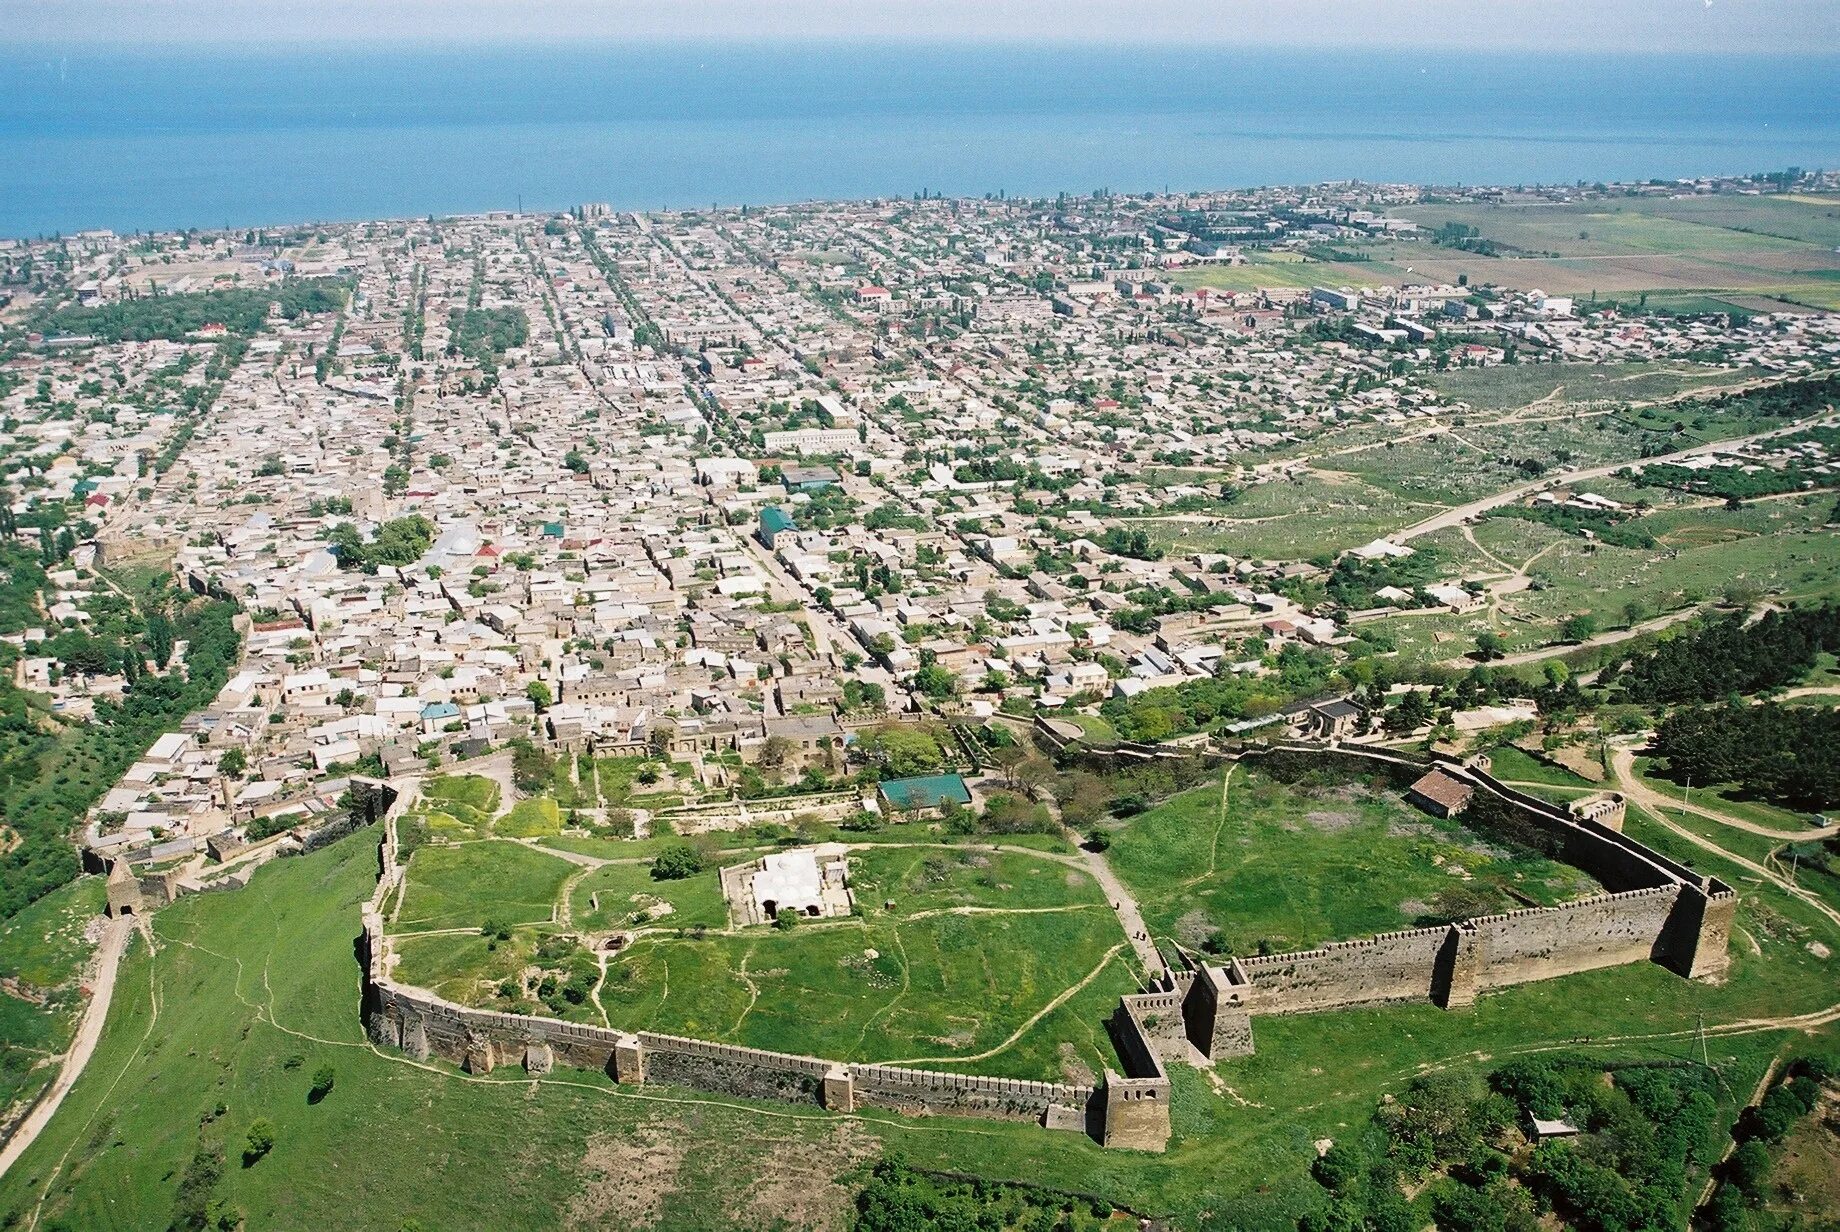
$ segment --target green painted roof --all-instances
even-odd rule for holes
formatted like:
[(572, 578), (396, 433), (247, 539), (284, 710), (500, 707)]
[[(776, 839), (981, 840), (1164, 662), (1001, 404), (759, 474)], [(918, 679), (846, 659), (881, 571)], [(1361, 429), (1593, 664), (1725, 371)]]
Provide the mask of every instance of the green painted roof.
[(774, 534), (795, 529), (795, 524), (790, 516), (778, 507), (765, 507), (760, 514), (760, 522), (763, 529), (770, 534)]
[(970, 803), (971, 795), (961, 776), (955, 773), (947, 773), (885, 781), (879, 785), (881, 794), (896, 809), (921, 809), (938, 807), (948, 800), (964, 805)]

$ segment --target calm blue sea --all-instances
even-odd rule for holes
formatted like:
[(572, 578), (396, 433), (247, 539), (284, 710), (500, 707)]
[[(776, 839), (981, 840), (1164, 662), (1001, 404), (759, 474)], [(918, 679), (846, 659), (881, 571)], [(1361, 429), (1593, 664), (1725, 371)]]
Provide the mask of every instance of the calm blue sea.
[(0, 51), (0, 235), (368, 218), (603, 201), (634, 209), (934, 192), (1040, 194), (1297, 183), (1346, 178), (1443, 183), (1555, 182), (1840, 165), (1840, 59), (1667, 57), (1125, 48), (677, 43), (623, 48), (109, 54), (48, 48)]

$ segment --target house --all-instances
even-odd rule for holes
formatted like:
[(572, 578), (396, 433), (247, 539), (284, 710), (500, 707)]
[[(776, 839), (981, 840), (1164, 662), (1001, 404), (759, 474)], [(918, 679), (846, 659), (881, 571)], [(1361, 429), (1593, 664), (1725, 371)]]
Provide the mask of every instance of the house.
[(1474, 795), (1474, 786), (1438, 767), (1414, 782), (1408, 792), (1408, 798), (1415, 806), (1442, 818), (1456, 817), (1467, 808)]
[(773, 550), (776, 539), (780, 534), (791, 532), (796, 533), (796, 526), (791, 517), (783, 510), (774, 506), (763, 508), (759, 516), (759, 527), (756, 535), (768, 550)]
[(1281, 712), (1292, 728), (1299, 736), (1328, 740), (1344, 739), (1361, 734), (1365, 727), (1365, 709), (1345, 698), (1318, 702), (1293, 704)]

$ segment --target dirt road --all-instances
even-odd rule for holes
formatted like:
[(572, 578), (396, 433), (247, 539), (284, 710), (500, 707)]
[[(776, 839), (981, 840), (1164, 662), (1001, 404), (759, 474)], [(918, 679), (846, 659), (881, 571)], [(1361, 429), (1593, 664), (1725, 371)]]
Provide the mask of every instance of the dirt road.
[(4, 1174), (44, 1129), (86, 1066), (98, 1042), (107, 1016), (120, 961), (133, 925), (132, 918), (123, 916), (109, 921), (97, 954), (97, 966), (92, 995), (82, 1014), (70, 1048), (63, 1057), (60, 1071), (46, 1092), (0, 1151), (0, 1176)]
[(1821, 421), (1803, 420), (1785, 426), (1749, 436), (1707, 443), (1653, 458), (1619, 461), (1560, 475), (1549, 476), (1449, 509), (1394, 533), (1388, 538), (1402, 542), (1446, 528), (1458, 526), (1471, 518), (1549, 488), (1576, 486), (1579, 482), (1606, 477), (1631, 465), (1674, 462), (1712, 452), (1727, 450), (1758, 441), (1805, 430)]

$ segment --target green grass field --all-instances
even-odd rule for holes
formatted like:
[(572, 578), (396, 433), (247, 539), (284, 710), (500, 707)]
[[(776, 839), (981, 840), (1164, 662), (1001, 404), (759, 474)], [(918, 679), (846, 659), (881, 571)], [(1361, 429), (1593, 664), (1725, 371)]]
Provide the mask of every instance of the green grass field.
[(1437, 503), (1400, 495), (1347, 474), (1312, 473), (1293, 480), (1283, 480), (1249, 486), (1226, 514), (1212, 520), (1132, 520), (1131, 527), (1145, 529), (1169, 554), (1208, 551), (1262, 559), (1303, 559), (1356, 546), (1435, 512)]
[[(914, 1060), (945, 1066), (972, 1056), (990, 1071), (1042, 1079), (1092, 1078), (1101, 1066), (1119, 1064), (1102, 1034), (1074, 1031), (1071, 1043), (1033, 1020), (1076, 985), (1087, 1009), (1137, 986), (1117, 918), (1076, 856), (930, 841), (916, 826), (849, 853), (857, 916), (801, 923), (789, 931), (760, 927), (733, 930), (716, 867), (676, 880), (654, 880), (649, 866), (629, 855), (569, 880), (567, 917), (552, 900), (571, 869), (518, 843), (484, 842), (420, 849), (411, 863), (396, 932), (464, 931), (402, 937), (397, 976), (463, 1003), (504, 1009), (503, 983), (525, 967), (545, 937), (570, 930), (589, 935), (631, 928), (638, 939), (610, 960), (598, 996), (560, 1010), (569, 1018), (632, 1029), (644, 1028), (849, 1060)], [(486, 938), (471, 930), (488, 918), (515, 925), (509, 939)]]
[[(977, 1058), (974, 1071), (1044, 1079), (1064, 1078), (1058, 1040), (1031, 1040), (1030, 1020), (1063, 993), (1098, 971), (1112, 1000), (1137, 986), (1121, 954), (1125, 939), (1114, 915), (1101, 904), (1070, 912), (955, 915), (802, 924), (788, 932), (762, 928), (742, 935), (640, 940), (611, 964), (600, 997), (613, 1023), (809, 1055), (860, 1061), (900, 1061), (938, 1068)], [(1118, 1064), (1107, 1055), (1082, 1057), (1089, 1076), (1095, 1063)]]
[[(722, 928), (728, 925), (728, 914), (715, 868), (709, 869), (688, 878), (662, 881), (651, 878), (648, 865), (608, 864), (594, 870), (575, 883), (571, 892), (572, 919), (576, 928), (585, 931), (610, 931), (648, 923), (663, 928)], [(657, 914), (653, 908), (668, 904), (669, 914)]]
[(1626, 402), (1652, 401), (1691, 391), (1706, 390), (1754, 379), (1758, 374), (1752, 370), (1717, 368), (1686, 363), (1639, 362), (1624, 364), (1592, 364), (1578, 363), (1498, 365), (1482, 368), (1454, 369), (1429, 377), (1431, 385), (1450, 400), (1464, 402), (1479, 410), (1511, 410), (1541, 402), (1555, 412), (1569, 405), (1605, 399)]
[(1222, 952), (1286, 951), (1406, 927), (1447, 907), (1450, 915), (1474, 915), (1537, 902), (1547, 905), (1593, 891), (1596, 884), (1579, 871), (1527, 853), (1518, 853), (1406, 806), (1397, 794), (1355, 786), (1314, 789), (1282, 784), (1254, 770), (1235, 768), (1223, 819), (1219, 785), (1194, 789), (1126, 822), (1107, 854), (1114, 868), (1137, 897), (1153, 933), (1193, 947), (1212, 940)]
[(514, 842), (475, 842), (449, 846), (424, 847), (414, 853), (406, 871), (405, 887), (391, 930), (413, 932), (453, 928), (478, 928), (488, 920), (517, 925), (550, 920), (560, 886), (576, 868), (560, 858)]

